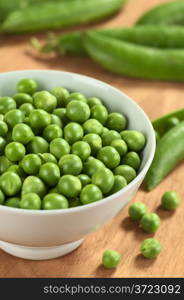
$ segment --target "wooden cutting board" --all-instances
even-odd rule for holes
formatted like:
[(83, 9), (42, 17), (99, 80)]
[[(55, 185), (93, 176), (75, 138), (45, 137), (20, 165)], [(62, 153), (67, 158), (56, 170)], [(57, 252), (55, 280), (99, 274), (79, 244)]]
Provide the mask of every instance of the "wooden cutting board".
[[(159, 214), (162, 220), (161, 227), (155, 235), (160, 241), (163, 247), (162, 252), (156, 260), (148, 260), (143, 258), (140, 254), (139, 250), (141, 241), (150, 236), (144, 232), (129, 220), (127, 212), (127, 208), (120, 212), (118, 216), (96, 232), (88, 236), (82, 246), (72, 253), (64, 257), (48, 261), (28, 261), (17, 258), (0, 251), (0, 277), (184, 277), (184, 257), (183, 253), (184, 245), (184, 200), (176, 212), (167, 212), (159, 208), (161, 195), (166, 191), (171, 190), (177, 190), (183, 199), (184, 191), (183, 181), (184, 171), (184, 166), (182, 163), (162, 184), (153, 191), (148, 193), (140, 190), (133, 201), (141, 201), (147, 204), (150, 210)], [(44, 56), (41, 57), (32, 51), (28, 43), (31, 35), (25, 35), (23, 36), (14, 36), (0, 39), (0, 72), (27, 69), (51, 69), (69, 71), (88, 75), (104, 81), (111, 84), (126, 93), (136, 101), (145, 111), (151, 119), (161, 116), (161, 115), (184, 107), (184, 85), (175, 83), (166, 83), (127, 79), (117, 75), (105, 71), (87, 58)], [(97, 25), (87, 27), (113, 27), (128, 26), (132, 25), (135, 21), (143, 12), (157, 4), (168, 2), (167, 0), (130, 0), (126, 7), (122, 12), (110, 19)], [(114, 249), (122, 253), (123, 257), (122, 262), (116, 270), (105, 270), (101, 265), (101, 258), (102, 254), (105, 249)], [(39, 34), (38, 37), (44, 38), (47, 34)]]

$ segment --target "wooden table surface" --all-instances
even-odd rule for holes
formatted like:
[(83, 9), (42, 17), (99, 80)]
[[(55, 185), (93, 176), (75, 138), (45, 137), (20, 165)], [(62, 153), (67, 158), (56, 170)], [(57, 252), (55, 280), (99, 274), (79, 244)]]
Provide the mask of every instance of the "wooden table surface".
[[(141, 257), (139, 250), (140, 244), (142, 240), (150, 236), (144, 232), (129, 220), (127, 212), (127, 208), (120, 212), (118, 216), (96, 232), (88, 236), (82, 246), (72, 253), (64, 257), (48, 261), (28, 261), (11, 256), (0, 250), (0, 277), (184, 277), (184, 257), (183, 253), (184, 245), (184, 228), (183, 224), (184, 200), (176, 212), (167, 212), (159, 208), (160, 200), (161, 196), (165, 191), (173, 189), (177, 191), (183, 196), (184, 190), (182, 180), (184, 173), (184, 165), (181, 165), (172, 172), (162, 184), (153, 191), (148, 193), (140, 190), (133, 201), (141, 201), (147, 204), (150, 210), (158, 213), (162, 220), (160, 229), (154, 236), (160, 240), (163, 248), (162, 252), (156, 260), (148, 260)], [(41, 57), (32, 52), (28, 44), (30, 35), (2, 38), (0, 44), (0, 72), (25, 69), (49, 69), (62, 70), (85, 74), (107, 82), (118, 88), (126, 93), (136, 101), (145, 111), (151, 119), (158, 117), (173, 110), (184, 107), (184, 84), (143, 81), (128, 79), (105, 71), (87, 58), (65, 57)], [(106, 27), (131, 26), (143, 12), (157, 4), (168, 2), (168, 0), (130, 0), (126, 7), (122, 12), (110, 19), (95, 26)], [(115, 249), (124, 255), (122, 261), (116, 270), (105, 270), (100, 264), (103, 251), (108, 248)], [(44, 38), (45, 34), (37, 35)]]

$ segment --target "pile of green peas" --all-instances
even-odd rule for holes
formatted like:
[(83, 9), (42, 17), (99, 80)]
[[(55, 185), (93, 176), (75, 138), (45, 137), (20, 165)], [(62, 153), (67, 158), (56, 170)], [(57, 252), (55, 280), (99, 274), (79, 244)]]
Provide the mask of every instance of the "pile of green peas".
[(60, 87), (54, 88), (50, 91), (40, 89), (37, 82), (32, 79), (21, 79), (17, 84), (17, 93), (13, 96), (0, 97), (0, 204), (16, 208), (40, 210), (63, 209), (88, 204), (102, 199), (117, 192), (123, 188), (135, 178), (141, 163), (141, 151), (145, 148), (146, 138), (142, 133), (135, 130), (127, 130), (127, 118), (122, 114), (115, 112), (109, 113), (107, 108), (100, 99), (95, 97), (87, 98), (79, 92), (69, 92), (66, 88)]

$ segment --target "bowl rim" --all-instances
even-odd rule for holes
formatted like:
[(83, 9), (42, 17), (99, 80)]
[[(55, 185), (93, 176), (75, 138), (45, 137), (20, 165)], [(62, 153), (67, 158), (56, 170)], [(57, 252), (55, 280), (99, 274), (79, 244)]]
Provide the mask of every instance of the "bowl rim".
[(151, 150), (149, 154), (149, 157), (140, 173), (136, 177), (135, 179), (131, 181), (128, 185), (119, 191), (110, 196), (104, 198), (99, 201), (94, 202), (89, 204), (75, 207), (71, 208), (54, 210), (29, 210), (17, 208), (8, 207), (0, 204), (0, 211), (8, 212), (10, 213), (24, 215), (39, 215), (41, 216), (70, 214), (94, 208), (103, 205), (107, 202), (113, 201), (116, 198), (120, 197), (125, 193), (133, 188), (140, 180), (143, 174), (147, 172), (150, 166), (154, 156), (156, 147), (156, 143), (154, 130), (151, 122), (149, 118), (142, 108), (132, 99), (127, 95), (117, 88), (107, 83), (92, 77), (72, 72), (68, 72), (55, 70), (43, 69), (29, 69), (27, 70), (23, 70), (3, 72), (0, 75), (0, 79), (5, 76), (9, 74), (18, 73), (18, 74), (25, 73), (48, 73), (63, 74), (76, 77), (80, 79), (86, 79), (98, 85), (101, 85), (112, 90), (116, 93), (118, 93), (123, 96), (139, 110), (142, 114), (147, 124), (150, 136)]

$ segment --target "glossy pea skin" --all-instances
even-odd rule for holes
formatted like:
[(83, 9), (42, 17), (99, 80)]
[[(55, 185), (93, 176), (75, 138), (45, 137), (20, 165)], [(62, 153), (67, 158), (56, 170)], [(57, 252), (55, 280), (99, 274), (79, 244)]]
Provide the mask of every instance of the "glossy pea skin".
[(25, 118), (25, 114), (19, 109), (14, 109), (10, 111), (5, 114), (5, 118), (4, 118), (6, 122), (9, 126), (13, 128), (16, 124), (23, 123)]
[(0, 114), (0, 121), (3, 121), (4, 119), (4, 115), (2, 114)]
[(13, 98), (16, 102), (18, 108), (19, 107), (24, 104), (33, 104), (33, 99), (29, 94), (23, 93), (17, 93), (17, 94), (13, 96)]
[(60, 117), (54, 114), (51, 114), (51, 124), (53, 124), (57, 125), (61, 128), (63, 128), (63, 123), (61, 119), (59, 118)]
[(70, 175), (65, 175), (61, 177), (58, 183), (58, 184), (57, 188), (59, 192), (60, 193), (67, 197), (73, 198), (77, 196), (78, 196), (81, 191), (82, 187), (81, 181), (76, 176)]
[(84, 174), (79, 174), (78, 177), (80, 179), (82, 186), (83, 187), (91, 183), (91, 179), (88, 175)]
[(0, 120), (0, 136), (2, 137), (6, 136), (7, 132), (8, 132), (8, 128), (7, 124), (3, 121)]
[(20, 198), (16, 197), (10, 197), (12, 198), (8, 198), (5, 202), (4, 205), (9, 207), (16, 208), (20, 208)]
[(103, 194), (107, 194), (112, 188), (114, 184), (114, 176), (111, 170), (110, 170), (106, 168), (102, 168), (93, 174), (92, 179), (92, 183), (100, 188)]
[(26, 152), (26, 150), (23, 144), (22, 144), (18, 142), (12, 142), (8, 144), (5, 148), (5, 154), (9, 160), (13, 162), (22, 160), (22, 159), (24, 156)]
[(16, 104), (15, 100), (11, 97), (1, 97), (0, 100), (0, 114), (4, 114), (3, 115), (10, 111), (14, 109), (16, 109)]
[(42, 163), (40, 157), (36, 154), (27, 154), (23, 159), (20, 164), (26, 174), (32, 175), (36, 175), (38, 173)]
[(62, 138), (63, 134), (63, 132), (61, 128), (57, 125), (53, 124), (48, 125), (44, 130), (43, 133), (43, 137), (49, 142), (57, 138)]
[(26, 103), (22, 104), (19, 108), (19, 110), (23, 112), (26, 117), (29, 117), (30, 114), (34, 109), (33, 105), (30, 103)]
[(68, 96), (65, 100), (65, 106), (66, 106), (72, 101), (81, 101), (79, 102), (87, 103), (87, 101), (86, 97), (82, 94), (78, 92), (74, 92), (70, 94), (69, 97)]
[(50, 153), (40, 153), (38, 154), (42, 162), (44, 163), (48, 162), (57, 163), (57, 160), (55, 156)]
[(85, 134), (92, 133), (94, 133), (98, 135), (101, 135), (103, 131), (103, 126), (98, 120), (94, 119), (88, 119), (83, 125), (84, 130)]
[(151, 238), (147, 238), (149, 239), (145, 239), (141, 244), (140, 251), (142, 255), (146, 258), (152, 259), (153, 258), (157, 257), (161, 251), (161, 247), (160, 243), (157, 239)]
[(80, 101), (74, 100), (76, 101), (72, 101), (67, 105), (66, 110), (66, 115), (69, 119), (70, 120), (75, 122), (82, 123), (89, 119), (90, 114), (90, 110), (88, 105), (85, 103)]
[(17, 89), (18, 93), (24, 93), (32, 95), (34, 93), (35, 93), (38, 87), (37, 82), (35, 80), (27, 78), (23, 79), (21, 79), (17, 84)]
[(83, 137), (83, 141), (87, 142), (89, 145), (91, 149), (91, 153), (95, 156), (102, 147), (102, 140), (100, 136), (94, 133), (89, 133), (91, 134), (88, 134)]
[(128, 152), (122, 159), (122, 164), (128, 165), (132, 167), (133, 169), (138, 170), (140, 166), (141, 162), (140, 156), (135, 152), (131, 151), (133, 152)]
[(55, 138), (57, 139), (52, 140), (49, 147), (50, 147), (50, 152), (59, 159), (63, 156), (69, 154), (70, 152), (70, 146), (66, 140), (59, 138)]
[(2, 137), (0, 135), (0, 154), (3, 154), (4, 153), (4, 149), (6, 145), (6, 140)]
[(81, 125), (75, 122), (72, 122), (70, 123), (64, 127), (64, 137), (66, 141), (70, 144), (72, 144), (82, 139), (84, 134), (84, 133), (83, 129)]
[(119, 133), (120, 132), (118, 132), (114, 130), (110, 130), (105, 132), (102, 134), (102, 140), (103, 146), (109, 146), (112, 142), (114, 140), (121, 139), (121, 137)]
[(85, 186), (82, 190), (80, 195), (80, 199), (81, 203), (85, 205), (88, 204), (98, 201), (102, 199), (103, 199), (103, 195), (100, 189), (96, 185), (92, 184), (89, 184)]
[(43, 129), (51, 123), (51, 118), (50, 114), (49, 114), (45, 111), (41, 109), (36, 109), (32, 111), (29, 116), (29, 120), (31, 128), (36, 129), (42, 130)]
[(136, 177), (136, 173), (134, 169), (131, 167), (127, 165), (119, 165), (116, 169), (115, 167), (114, 174), (116, 175), (120, 175), (124, 177), (127, 181), (127, 183), (129, 183)]
[(20, 208), (25, 209), (36, 210), (40, 210), (41, 206), (41, 200), (39, 196), (35, 193), (28, 193), (24, 195), (23, 195), (20, 202)]
[(120, 156), (116, 149), (110, 146), (105, 146), (107, 147), (103, 147), (99, 152), (97, 158), (105, 164), (107, 168), (112, 169), (116, 168), (119, 165), (120, 161)]
[(79, 175), (81, 173), (83, 166), (81, 159), (76, 155), (72, 154), (69, 154), (62, 156), (59, 161), (59, 166), (62, 174), (64, 174)]
[(39, 136), (34, 136), (36, 137), (33, 137), (28, 145), (29, 151), (32, 153), (36, 153), (34, 154), (40, 153), (44, 153), (48, 152), (49, 146), (48, 142), (43, 138)]
[(65, 106), (65, 102), (66, 100), (69, 96), (69, 92), (66, 88), (60, 87), (56, 87), (52, 89), (51, 92), (56, 98), (57, 100), (57, 107), (63, 107)]
[(104, 163), (97, 159), (93, 157), (89, 157), (85, 163), (84, 164), (84, 170), (83, 168), (84, 173), (85, 173), (90, 177), (92, 177), (94, 173), (98, 171), (99, 169), (104, 168), (105, 168), (105, 167)]
[(155, 233), (158, 229), (160, 225), (160, 219), (158, 215), (154, 213), (145, 213), (141, 219), (140, 221), (140, 225), (145, 232), (151, 233)]
[(22, 184), (20, 177), (15, 173), (13, 172), (8, 172), (8, 171), (1, 175), (0, 186), (0, 187), (6, 196), (13, 196), (17, 194), (20, 191)]
[(144, 147), (146, 142), (146, 138), (145, 137), (141, 132), (133, 130), (125, 130), (120, 133), (123, 140), (125, 141), (129, 148), (129, 150), (136, 151), (134, 152), (141, 151)]
[(34, 134), (32, 130), (28, 125), (24, 124), (17, 124), (13, 129), (12, 133), (12, 137), (15, 142), (19, 142), (23, 144), (25, 144), (29, 143), (34, 136)]
[(167, 191), (169, 192), (165, 192), (162, 197), (161, 201), (161, 205), (164, 209), (169, 210), (174, 210), (179, 206), (181, 199), (180, 201), (180, 197), (179, 194), (174, 191)]
[(53, 112), (54, 115), (58, 116), (61, 120), (63, 124), (64, 125), (65, 125), (70, 122), (69, 121), (69, 120), (66, 115), (66, 108), (56, 108)]
[(100, 104), (96, 104), (98, 105), (94, 105), (91, 109), (91, 118), (98, 120), (103, 126), (106, 122), (108, 117), (108, 112), (105, 106)]
[[(7, 169), (8, 171), (8, 169), (12, 164), (10, 160), (6, 157), (4, 156), (0, 156), (0, 174), (3, 174)], [(1, 138), (0, 136), (0, 140), (1, 142)]]
[(121, 260), (121, 256), (117, 251), (111, 250), (108, 250), (104, 251), (102, 258), (102, 263), (105, 268), (109, 269), (116, 268), (120, 262)]
[(111, 195), (119, 191), (125, 187), (127, 186), (127, 182), (125, 178), (123, 176), (119, 175), (115, 175), (114, 178), (114, 183), (112, 188), (109, 193), (109, 195)]
[(91, 97), (87, 99), (87, 102), (90, 108), (91, 108), (96, 105), (102, 105), (102, 102), (99, 98), (95, 97)]
[(147, 214), (147, 208), (145, 204), (140, 202), (136, 202), (134, 203), (130, 206), (128, 211), (130, 218), (134, 221), (140, 221), (143, 216), (144, 216), (146, 212)]
[(54, 163), (50, 162), (48, 162), (44, 164), (40, 167), (39, 173), (39, 177), (48, 185), (51, 186), (55, 186), (58, 182), (60, 178), (60, 170), (58, 166)]
[(42, 180), (39, 178), (35, 176), (28, 176), (24, 181), (22, 187), (22, 195), (25, 194), (31, 193), (35, 193), (39, 195), (41, 199), (46, 193), (46, 187)]
[(120, 155), (121, 156), (125, 155), (127, 153), (128, 149), (127, 144), (121, 139), (115, 139), (114, 141), (113, 139), (110, 145), (111, 146), (115, 148), (118, 152)]
[(63, 209), (67, 209), (69, 206), (68, 200), (62, 195), (61, 195), (57, 193), (51, 193), (47, 195), (46, 195), (43, 200), (43, 204), (42, 206), (44, 210), (50, 210)]
[(42, 91), (34, 94), (33, 99), (34, 105), (37, 109), (41, 109), (50, 113), (55, 109), (57, 105), (57, 101), (56, 97), (47, 91)]
[(0, 205), (2, 205), (3, 204), (5, 200), (5, 196), (2, 190), (0, 188)]
[(84, 161), (89, 157), (91, 153), (91, 149), (88, 143), (83, 141), (79, 141), (75, 143), (72, 146), (72, 154), (74, 154), (80, 157), (81, 160)]
[(126, 120), (125, 116), (119, 113), (117, 113), (113, 112), (115, 113), (110, 113), (108, 116), (106, 123), (106, 127), (110, 129), (110, 130), (114, 130), (119, 132), (125, 129), (127, 124), (127, 120)]

